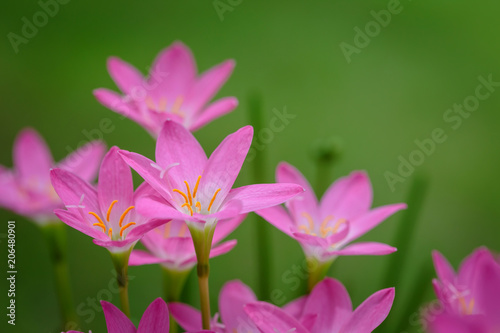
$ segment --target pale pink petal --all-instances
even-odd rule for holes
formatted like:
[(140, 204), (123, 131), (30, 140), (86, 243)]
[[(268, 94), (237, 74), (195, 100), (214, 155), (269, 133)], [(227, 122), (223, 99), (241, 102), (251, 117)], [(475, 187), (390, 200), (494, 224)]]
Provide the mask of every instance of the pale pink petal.
[(51, 153), (42, 137), (34, 130), (30, 128), (26, 128), (21, 131), (16, 138), (14, 145), (13, 160), (16, 173), (23, 182), (38, 183), (48, 181), (49, 172), (54, 164)]
[(304, 190), (303, 194), (298, 195), (292, 200), (291, 200), (286, 204), (293, 216), (299, 216), (302, 212), (306, 212), (312, 216), (313, 220), (316, 220), (320, 218), (318, 212), (318, 202), (315, 194), (311, 186), (305, 177), (296, 168), (289, 164), (282, 161), (278, 166), (276, 172), (276, 178), (279, 183), (291, 183), (300, 185)]
[(329, 248), (329, 244), (325, 239), (321, 237), (308, 234), (301, 232), (292, 232), (292, 237), (296, 239), (299, 243), (304, 244), (306, 244), (312, 246), (317, 246), (322, 248), (325, 249)]
[(340, 330), (342, 332), (349, 332), (370, 333), (384, 321), (388, 315), (391, 309), (394, 300), (395, 292), (394, 288), (389, 288), (378, 291), (365, 300), (353, 313), (349, 320)]
[(288, 303), (281, 308), (290, 315), (295, 318), (301, 318), (305, 304), (306, 304), (308, 296), (302, 296)]
[(92, 141), (74, 151), (65, 158), (65, 159), (58, 163), (59, 168), (72, 172), (80, 177), (84, 180), (89, 182), (93, 180), (97, 174), (102, 159), (106, 149), (106, 145), (100, 141)]
[(262, 333), (275, 333), (279, 332), (282, 333), (286, 332), (301, 333), (309, 333), (309, 331), (299, 322), (281, 309), (271, 304), (264, 302), (257, 302), (245, 306), (245, 310), (256, 326), (260, 329)]
[(133, 94), (135, 90), (140, 89), (143, 85), (143, 77), (141, 73), (134, 67), (126, 62), (116, 57), (110, 57), (107, 62), (108, 71), (110, 75), (120, 90), (126, 94)]
[(157, 298), (150, 304), (144, 313), (140, 321), (137, 331), (137, 333), (165, 333), (169, 331), (169, 313), (167, 305), (163, 299)]
[(134, 226), (134, 228), (127, 234), (126, 238), (140, 238), (145, 234), (152, 230), (165, 224), (166, 223), (168, 223), (169, 219), (159, 218), (161, 219), (152, 219), (142, 224)]
[(231, 74), (235, 66), (235, 60), (227, 60), (222, 63), (215, 66), (204, 72), (194, 85), (190, 91), (188, 101), (189, 99), (189, 106), (196, 110), (201, 109), (205, 104), (209, 102), (227, 80)]
[(165, 261), (165, 259), (160, 258), (153, 255), (143, 250), (133, 250), (130, 255), (129, 262), (129, 266), (137, 266), (151, 264), (157, 264)]
[(233, 97), (226, 97), (218, 100), (214, 102), (209, 105), (200, 113), (198, 117), (195, 117), (194, 123), (188, 128), (192, 131), (195, 131), (204, 126), (208, 123), (215, 119), (220, 117), (234, 110), (238, 105), (238, 100)]
[(57, 217), (63, 222), (69, 226), (95, 239), (109, 240), (108, 236), (101, 231), (103, 230), (98, 227), (94, 227), (82, 220), (81, 216), (72, 213), (66, 210), (60, 209), (56, 209), (54, 212)]
[(433, 251), (432, 256), (436, 273), (441, 282), (445, 284), (454, 283), (455, 281), (455, 271), (443, 255), (437, 251)]
[(246, 218), (247, 214), (241, 214), (234, 218), (227, 220), (221, 220), (217, 222), (217, 226), (214, 233), (213, 238), (213, 244), (217, 244), (218, 243), (236, 229), (243, 221)]
[[(111, 221), (118, 220), (122, 214), (126, 209), (134, 204), (133, 197), (133, 191), (134, 191), (131, 171), (129, 166), (125, 162), (118, 153), (119, 148), (114, 145), (105, 156), (102, 163), (99, 174), (98, 187), (98, 195), (99, 205), (102, 212), (110, 217), (107, 221)], [(131, 221), (132, 214), (126, 214), (124, 222), (126, 224)], [(109, 210), (113, 201), (117, 200), (113, 207)]]
[(281, 204), (286, 201), (303, 192), (303, 190), (301, 186), (294, 184), (276, 183), (278, 184), (257, 184), (245, 186), (233, 189), (230, 191), (226, 198), (226, 204), (232, 201), (237, 200), (242, 203), (242, 213), (245, 213), (259, 210)]
[(148, 82), (151, 86), (155, 86), (154, 93), (156, 97), (164, 96), (168, 100), (174, 99), (180, 96), (186, 97), (189, 89), (194, 82), (197, 70), (196, 64), (189, 48), (180, 42), (176, 42), (160, 53), (159, 54), (152, 65)]
[(177, 303), (169, 303), (168, 307), (172, 316), (183, 329), (187, 331), (196, 331), (202, 329), (202, 320), (200, 311), (188, 305), (181, 303)]
[(303, 316), (310, 315), (317, 315), (313, 332), (339, 332), (340, 328), (352, 312), (352, 304), (348, 293), (344, 286), (337, 280), (330, 278), (326, 278), (316, 285), (307, 299), (303, 309)]
[(21, 214), (26, 211), (26, 200), (29, 200), (29, 198), (23, 195), (17, 183), (14, 178), (13, 173), (9, 170), (1, 166), (0, 167), (0, 188), (2, 189), (0, 192), (0, 206), (7, 209)]
[(291, 218), (289, 214), (282, 205), (278, 205), (271, 207), (260, 210), (254, 212), (259, 215), (263, 218), (281, 231), (290, 236), (292, 236), (291, 230), (296, 231), (296, 226), (294, 222)]
[(333, 215), (337, 218), (344, 218), (350, 220), (368, 211), (371, 206), (373, 193), (370, 181), (366, 173), (361, 171), (354, 171), (349, 176), (341, 178), (332, 184), (321, 200), (320, 207), (322, 218), (324, 218), (329, 215)]
[[(60, 169), (54, 169), (50, 171), (51, 181), (54, 189), (68, 209), (70, 211), (75, 211), (80, 212), (80, 210), (87, 216), (90, 211), (99, 215), (100, 211), (98, 203), (96, 190), (80, 178), (70, 172)], [(84, 208), (77, 208), (81, 206)]]
[(386, 219), (397, 212), (403, 209), (407, 209), (407, 205), (402, 203), (403, 204), (393, 204), (380, 207), (374, 209), (361, 216), (350, 221), (351, 223), (350, 233), (347, 237), (346, 242), (349, 242), (355, 239), (360, 237), (378, 225)]
[(460, 265), (458, 272), (458, 276), (457, 283), (458, 285), (462, 285), (469, 286), (474, 284), (473, 279), (478, 275), (476, 274), (477, 270), (476, 267), (479, 262), (485, 258), (491, 256), (490, 251), (485, 247), (481, 247), (476, 249), (473, 253), (465, 258)]
[(146, 217), (153, 218), (157, 218), (179, 220), (196, 220), (189, 215), (181, 212), (167, 203), (165, 201), (155, 197), (144, 197), (139, 199), (136, 203), (136, 208), (139, 213), (140, 214)]
[(113, 253), (119, 252), (123, 252), (127, 251), (137, 243), (138, 239), (139, 238), (131, 238), (127, 237), (126, 239), (122, 240), (112, 240), (108, 238), (104, 240), (98, 239), (93, 239), (93, 243), (99, 246), (104, 247), (109, 251)]
[[(245, 126), (234, 133), (227, 136), (215, 150), (210, 157), (206, 165), (203, 176), (200, 181), (199, 190), (201, 196), (210, 199), (219, 188), (220, 190), (212, 206), (216, 211), (220, 206), (231, 189), (240, 171), (242, 165), (245, 159), (252, 141), (253, 129), (251, 126)], [(249, 212), (245, 210), (241, 213)]]
[(228, 282), (224, 285), (219, 295), (219, 308), (221, 319), (225, 326), (226, 331), (231, 332), (253, 332), (257, 330), (244, 310), (244, 306), (249, 303), (256, 302), (257, 298), (251, 289), (240, 281), (237, 280)]
[(384, 255), (392, 253), (398, 250), (393, 247), (386, 244), (374, 242), (359, 242), (361, 243), (356, 243), (348, 246), (340, 250), (332, 251), (329, 253), (337, 255)]
[(180, 164), (167, 172), (172, 186), (182, 191), (186, 191), (186, 186), (184, 181), (187, 181), (192, 191), (199, 176), (203, 175), (202, 180), (208, 176), (204, 169), (207, 159), (206, 155), (203, 149), (192, 133), (179, 124), (173, 121), (166, 121), (160, 133), (156, 146), (156, 160), (159, 166), (163, 168), (176, 164)]
[(132, 107), (129, 101), (124, 97), (118, 93), (105, 88), (100, 88), (93, 91), (93, 93), (98, 102), (109, 109), (114, 111), (122, 115), (127, 117), (151, 130), (152, 128), (144, 118), (142, 114), (141, 114), (136, 107)]
[(112, 304), (105, 301), (101, 301), (101, 306), (102, 306), (106, 322), (108, 333), (136, 333), (136, 329), (132, 322), (128, 319), (126, 315), (122, 313), (119, 309)]

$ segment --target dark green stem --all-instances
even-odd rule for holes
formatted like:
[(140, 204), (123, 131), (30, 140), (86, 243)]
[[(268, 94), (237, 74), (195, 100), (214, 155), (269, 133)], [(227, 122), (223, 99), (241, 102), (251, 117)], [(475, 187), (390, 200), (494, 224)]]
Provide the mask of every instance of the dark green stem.
[(111, 257), (117, 274), (116, 278), (119, 289), (121, 308), (122, 312), (128, 317), (130, 318), (130, 309), (128, 291), (128, 264), (129, 258), (132, 248), (124, 252), (120, 252), (116, 253), (111, 252)]
[(77, 327), (78, 323), (78, 317), (76, 314), (71, 289), (67, 258), (67, 249), (66, 228), (64, 224), (60, 222), (52, 222), (41, 227), (42, 232), (47, 243), (52, 264), (53, 265), (56, 293), (61, 313), (63, 324), (62, 328), (65, 330), (69, 327)]
[[(254, 129), (254, 151), (253, 160), (251, 161), (253, 174), (254, 183), (263, 183), (267, 182), (267, 176), (266, 172), (268, 163), (268, 159), (266, 146), (258, 142), (258, 136), (264, 128), (265, 117), (260, 94), (254, 94), (249, 97), (248, 104), (248, 111), (250, 122)], [(271, 275), (271, 269), (272, 247), (267, 223), (259, 217), (255, 217), (255, 224), (256, 242), (260, 245), (255, 247), (257, 259), (258, 287), (260, 299), (267, 299), (270, 293), (269, 286), (269, 282)]]

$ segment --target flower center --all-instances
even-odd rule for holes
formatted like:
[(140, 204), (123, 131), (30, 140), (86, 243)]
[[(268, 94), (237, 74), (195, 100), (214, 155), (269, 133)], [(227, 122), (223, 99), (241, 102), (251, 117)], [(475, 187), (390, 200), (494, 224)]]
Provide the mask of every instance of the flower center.
[[(146, 96), (145, 102), (146, 106), (150, 109), (159, 112), (168, 112), (167, 109), (167, 100), (165, 97), (161, 97), (157, 105), (149, 95), (147, 98)], [(183, 98), (184, 97), (180, 96), (175, 99), (175, 100), (169, 112), (177, 115), (181, 117), (182, 117), (186, 116), (184, 112), (180, 110), (181, 107), (183, 102)]]
[[(187, 181), (184, 181), (186, 188), (186, 193), (178, 189), (173, 189), (172, 191), (182, 196), (185, 202), (181, 205), (181, 209), (186, 206), (191, 216), (193, 216), (194, 212), (201, 213), (202, 207), (200, 201), (195, 201), (199, 183), (201, 179), (201, 174), (197, 179), (197, 180), (192, 192), (189, 185)], [(210, 201), (207, 208), (207, 212), (210, 212), (213, 204), (217, 196), (221, 189), (219, 187), (215, 192)]]
[[(110, 239), (115, 239), (118, 237), (113, 238), (114, 232), (113, 234), (113, 229), (110, 222), (110, 216), (113, 206), (119, 201), (114, 199), (111, 203), (107, 211), (106, 220), (107, 224), (105, 224), (99, 215), (94, 212), (89, 212), (87, 213), (95, 217), (98, 222), (97, 222), (92, 225), (102, 228), (103, 233), (107, 233)], [(124, 225), (123, 226), (123, 222), (126, 216), (131, 210), (135, 208), (134, 206), (130, 206), (121, 214), (118, 225), (120, 230), (119, 233), (119, 237), (122, 238), (125, 230), (130, 227), (137, 224), (134, 222), (130, 222)]]
[[(344, 224), (348, 221), (343, 218), (338, 219), (333, 227), (328, 226), (329, 222), (334, 221), (334, 215), (328, 215), (322, 222), (319, 229), (319, 233), (322, 238), (327, 237), (331, 232), (331, 235), (335, 234), (343, 223)], [(310, 214), (306, 212), (302, 212), (301, 214), (306, 220), (308, 224), (301, 224), (298, 228), (306, 233), (306, 234), (314, 236), (318, 236), (316, 232), (315, 224), (313, 219)]]

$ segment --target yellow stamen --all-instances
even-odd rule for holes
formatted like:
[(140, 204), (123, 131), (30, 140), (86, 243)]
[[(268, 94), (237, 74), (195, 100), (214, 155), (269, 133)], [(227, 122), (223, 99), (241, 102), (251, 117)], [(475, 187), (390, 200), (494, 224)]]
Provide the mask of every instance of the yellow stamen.
[(197, 212), (200, 213), (201, 213), (201, 203), (200, 202), (196, 202), (196, 205), (195, 205), (197, 209)]
[(135, 222), (131, 222), (125, 225), (126, 226), (121, 227), (120, 233), (120, 237), (124, 236), (123, 235), (123, 232), (129, 227), (136, 224)]
[(306, 212), (302, 212), (301, 215), (306, 218), (309, 224), (309, 227), (312, 232), (314, 229), (314, 222), (311, 216)]
[(189, 185), (187, 181), (184, 181), (184, 183), (185, 183), (188, 196), (189, 201), (189, 205), (192, 205), (192, 198), (190, 189)]
[(183, 102), (183, 98), (179, 96), (175, 101), (173, 106), (171, 112), (175, 114), (182, 115), (182, 112), (179, 112), (181, 106)]
[(340, 219), (339, 219), (333, 228), (332, 233), (336, 233), (341, 225), (347, 222), (347, 220), (342, 218)]
[(131, 206), (129, 207), (124, 211), (119, 220), (119, 226), (122, 227), (122, 224), (125, 217), (129, 211), (135, 208), (134, 206)]
[(211, 207), (215, 200), (217, 195), (221, 190), (220, 188), (216, 190), (209, 204), (207, 211), (210, 211)]
[(98, 226), (102, 228), (104, 233), (106, 232), (106, 228), (105, 225), (104, 225), (100, 223), (94, 223), (93, 226)]
[(197, 197), (196, 196), (197, 191), (201, 177), (201, 174), (198, 178), (193, 191), (193, 198)]
[(182, 224), (179, 231), (178, 236), (179, 237), (184, 237), (185, 234), (187, 229), (187, 225), (184, 223), (182, 223)]
[(88, 212), (88, 214), (92, 215), (98, 220), (100, 224), (104, 225), (103, 221), (101, 219), (96, 213), (92, 212)]
[(163, 98), (160, 98), (159, 106), (158, 107), (158, 111), (166, 111), (167, 103), (167, 102), (166, 98), (162, 97)]
[(304, 225), (300, 225), (298, 228), (299, 230), (303, 230), (306, 234), (310, 234), (311, 232), (308, 227)]
[(185, 203), (181, 206), (181, 208), (186, 206), (186, 208), (187, 206), (190, 212), (190, 215), (193, 216), (193, 211), (190, 205), (189, 206), (189, 202), (188, 204), (187, 202)]
[(112, 228), (109, 228), (108, 233), (109, 238), (112, 238)]
[(187, 195), (185, 194), (181, 191), (177, 189), (173, 189), (172, 191), (178, 193), (184, 197), (186, 203), (190, 202), (189, 201)]
[(320, 231), (321, 235), (323, 238), (327, 236), (330, 231), (334, 231), (332, 227), (327, 227), (327, 224), (334, 218), (332, 215), (328, 215), (323, 221), (320, 227)]
[(112, 201), (108, 209), (106, 217), (106, 219), (109, 223), (110, 214), (113, 207), (118, 201), (119, 200), (116, 200)]

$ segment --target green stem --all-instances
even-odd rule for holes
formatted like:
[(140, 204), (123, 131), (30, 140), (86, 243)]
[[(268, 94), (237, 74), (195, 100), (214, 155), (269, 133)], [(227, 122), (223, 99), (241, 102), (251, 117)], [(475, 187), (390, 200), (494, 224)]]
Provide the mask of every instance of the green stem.
[[(267, 299), (270, 293), (269, 284), (271, 273), (272, 244), (268, 230), (269, 224), (259, 217), (255, 217), (256, 219), (255, 227), (256, 239), (259, 245), (255, 247), (257, 259), (258, 286), (260, 299)], [(254, 129), (254, 142), (258, 141), (258, 136), (264, 128), (264, 121), (265, 117), (260, 94), (255, 93), (249, 97), (248, 104), (248, 110), (250, 122)], [(266, 168), (268, 159), (267, 151), (265, 145), (256, 145), (254, 158), (251, 163), (252, 167), (254, 183), (265, 183), (267, 180)]]
[(64, 331), (69, 327), (78, 327), (78, 320), (73, 303), (67, 259), (66, 250), (67, 243), (65, 225), (60, 222), (51, 222), (41, 227), (42, 232), (47, 243), (54, 272), (56, 292), (63, 322), (62, 322)]
[(326, 262), (320, 262), (314, 258), (308, 258), (308, 274), (309, 272), (308, 279), (308, 293), (310, 293), (317, 283), (318, 283), (324, 279), (330, 267), (333, 262), (333, 260)]
[(121, 308), (122, 312), (130, 319), (130, 309), (128, 291), (128, 262), (129, 258), (132, 248), (124, 252), (119, 252), (117, 253), (111, 252), (111, 257), (117, 274), (116, 278), (119, 289)]
[[(167, 303), (180, 301), (180, 296), (185, 285), (188, 276), (191, 271), (191, 269), (180, 271), (173, 270), (166, 267), (162, 266), (163, 279), (164, 293), (164, 298)], [(180, 330), (175, 320), (170, 313), (170, 333), (176, 333)]]

